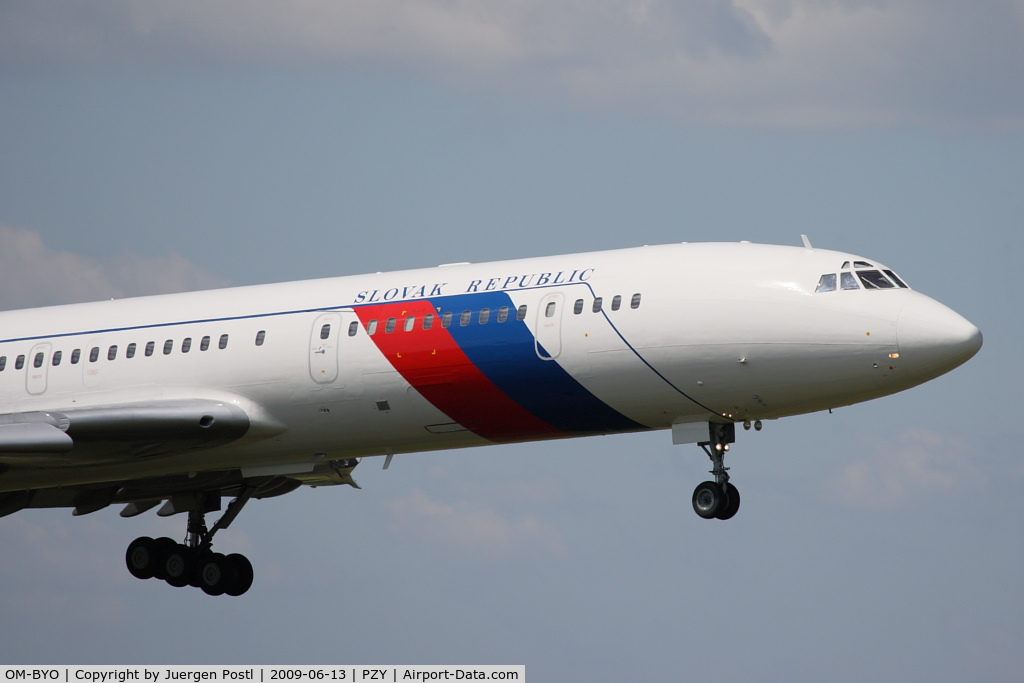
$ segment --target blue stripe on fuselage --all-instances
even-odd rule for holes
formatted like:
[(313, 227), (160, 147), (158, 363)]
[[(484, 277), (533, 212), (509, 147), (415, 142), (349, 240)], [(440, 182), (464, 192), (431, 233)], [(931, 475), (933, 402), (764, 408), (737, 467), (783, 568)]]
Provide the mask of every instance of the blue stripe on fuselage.
[[(588, 391), (555, 361), (541, 359), (536, 352), (534, 337), (525, 322), (516, 319), (516, 308), (508, 294), (501, 292), (485, 292), (432, 298), (431, 303), (441, 313), (452, 311), (452, 321), (448, 331), (472, 363), (505, 394), (532, 414), (561, 431), (575, 435), (622, 431), (643, 430), (647, 428), (616, 411)], [(465, 309), (473, 312), (468, 326), (460, 326), (460, 315)], [(482, 308), (490, 308), (490, 320), (485, 324), (479, 324), (479, 313)], [(510, 310), (505, 323), (497, 323), (498, 311), (504, 305)]]

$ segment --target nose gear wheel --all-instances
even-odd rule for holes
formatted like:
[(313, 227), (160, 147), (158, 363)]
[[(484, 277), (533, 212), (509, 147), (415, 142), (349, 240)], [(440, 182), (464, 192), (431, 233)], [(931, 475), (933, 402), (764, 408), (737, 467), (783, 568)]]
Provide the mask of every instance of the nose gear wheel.
[(723, 424), (709, 423), (709, 441), (698, 443), (712, 461), (713, 468), (710, 472), (716, 480), (703, 482), (695, 488), (692, 499), (693, 508), (697, 515), (705, 519), (731, 519), (737, 512), (740, 505), (740, 496), (736, 487), (729, 482), (729, 469), (724, 466), (725, 453), (729, 450), (729, 444), (735, 442), (735, 425), (731, 423)]

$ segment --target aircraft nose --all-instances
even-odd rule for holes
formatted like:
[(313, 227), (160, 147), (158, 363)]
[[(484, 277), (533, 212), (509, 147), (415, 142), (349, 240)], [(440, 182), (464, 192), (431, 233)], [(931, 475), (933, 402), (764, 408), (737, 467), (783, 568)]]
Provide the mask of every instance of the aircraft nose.
[(954, 311), (930, 298), (915, 292), (900, 313), (897, 324), (897, 343), (901, 359), (908, 371), (923, 381), (942, 375), (967, 361), (976, 354), (982, 345), (982, 335), (979, 329)]

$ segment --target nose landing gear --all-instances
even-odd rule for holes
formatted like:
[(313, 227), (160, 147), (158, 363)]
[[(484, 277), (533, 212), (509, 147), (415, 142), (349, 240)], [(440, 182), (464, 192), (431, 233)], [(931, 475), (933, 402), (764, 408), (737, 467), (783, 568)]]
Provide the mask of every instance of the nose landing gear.
[(694, 511), (703, 519), (719, 519), (724, 520), (732, 518), (740, 507), (740, 495), (735, 486), (729, 482), (728, 468), (724, 467), (724, 457), (731, 443), (735, 442), (735, 425), (731, 423), (721, 424), (709, 422), (709, 441), (698, 443), (712, 461), (713, 469), (709, 472), (715, 476), (715, 481), (706, 481), (698, 485), (694, 491), (692, 499)]

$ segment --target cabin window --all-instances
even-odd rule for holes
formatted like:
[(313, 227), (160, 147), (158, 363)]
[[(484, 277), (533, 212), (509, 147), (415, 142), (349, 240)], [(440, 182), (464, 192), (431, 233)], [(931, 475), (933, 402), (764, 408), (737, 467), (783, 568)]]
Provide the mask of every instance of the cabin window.
[(631, 309), (638, 309), (640, 304), (641, 298), (641, 293), (636, 293), (632, 295), (630, 305)]
[(117, 351), (117, 345), (113, 345), (108, 348), (108, 352), (107, 356), (108, 360), (112, 361), (116, 359)]
[(62, 351), (58, 350), (53, 353), (52, 359), (52, 366), (59, 366), (61, 362), (62, 358)]
[(34, 358), (33, 364), (35, 368), (41, 368), (44, 362), (45, 358), (45, 354), (42, 352), (38, 352)]
[(506, 322), (508, 316), (509, 310), (509, 306), (503, 306), (499, 308), (497, 316), (497, 322), (502, 323)]
[(854, 275), (852, 272), (842, 272), (840, 280), (842, 290), (856, 290), (860, 288)]
[(163, 348), (163, 354), (168, 355), (172, 353), (174, 342), (170, 339), (165, 341)]
[(352, 321), (349, 326), (348, 332), (348, 336), (352, 337), (356, 335), (358, 330), (358, 325), (359, 327), (358, 321)]
[(903, 288), (909, 288), (892, 270), (885, 269), (884, 272), (898, 287)]
[(265, 340), (266, 332), (263, 330), (261, 330), (256, 333), (255, 344), (257, 346), (262, 346)]
[(429, 330), (432, 326), (434, 315), (432, 314), (427, 314), (424, 318), (422, 328), (424, 330)]
[(183, 353), (188, 353), (190, 350), (192, 341), (191, 338), (184, 338), (182, 342), (181, 351)]
[(821, 293), (836, 291), (837, 278), (835, 273), (822, 274), (816, 288), (815, 293)]
[(612, 311), (618, 311), (621, 305), (621, 301), (622, 297), (619, 295), (615, 295), (612, 300), (611, 307)]
[(552, 301), (546, 305), (545, 312), (545, 317), (550, 318), (554, 317), (556, 308), (556, 302)]
[(80, 349), (74, 349), (71, 355), (71, 364), (78, 364), (80, 359), (81, 353)]
[(137, 347), (136, 343), (130, 343), (126, 348), (126, 358), (133, 358), (136, 352)]
[(145, 347), (145, 356), (148, 357), (153, 355), (155, 348), (155, 341), (148, 341)]
[(0, 372), (2, 372), (6, 367), (7, 357), (5, 356), (0, 356)]
[(386, 320), (385, 333), (388, 334), (392, 333), (394, 331), (396, 324), (396, 319), (393, 317)]
[(490, 312), (489, 308), (482, 308), (479, 314), (478, 321), (480, 325), (486, 324), (489, 320)]
[(598, 313), (602, 311), (603, 297), (596, 297), (593, 303), (592, 310), (594, 313)]
[(93, 347), (90, 351), (89, 362), (93, 363), (98, 361), (99, 355), (99, 347)]
[(220, 336), (218, 348), (222, 350), (226, 348), (228, 344), (229, 334), (223, 334)]
[(415, 323), (415, 316), (408, 316), (405, 321), (404, 331), (410, 332), (414, 329)]
[(211, 339), (209, 335), (202, 337), (200, 344), (200, 350), (205, 351), (209, 349)]
[(368, 323), (367, 329), (367, 333), (371, 336), (375, 334), (377, 327), (378, 322), (375, 318)]
[(453, 315), (454, 314), (450, 311), (443, 313), (442, 320), (442, 327), (447, 329), (450, 325), (452, 320)]
[(325, 340), (329, 338), (330, 334), (331, 325), (329, 323), (322, 325), (320, 332), (320, 339)]
[(516, 317), (517, 321), (524, 321), (527, 313), (527, 305), (523, 304), (518, 307)]
[(15, 366), (16, 370), (20, 370), (24, 367), (25, 361), (25, 355), (19, 355), (16, 359)]
[(469, 324), (471, 317), (471, 311), (467, 309), (463, 311), (460, 317), (460, 326), (466, 326)]
[(581, 314), (583, 309), (584, 303), (583, 299), (579, 299), (574, 302), (574, 306), (573, 311), (575, 315)]

